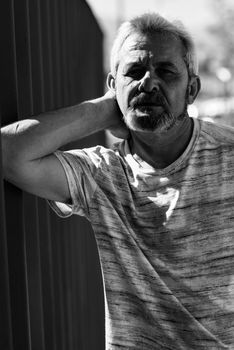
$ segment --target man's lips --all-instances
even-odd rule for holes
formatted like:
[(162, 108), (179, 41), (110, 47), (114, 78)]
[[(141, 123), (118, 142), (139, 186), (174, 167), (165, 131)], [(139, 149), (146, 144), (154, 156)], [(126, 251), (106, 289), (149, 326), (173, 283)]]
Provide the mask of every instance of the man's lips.
[(162, 109), (164, 109), (164, 106), (162, 104), (156, 103), (152, 103), (146, 102), (148, 103), (144, 103), (136, 104), (134, 107), (134, 109), (145, 110)]
[(143, 102), (141, 103), (139, 103), (134, 106), (137, 107), (163, 107), (162, 103), (158, 104), (160, 103), (146, 102), (145, 103)]
[(142, 115), (150, 114), (151, 116), (152, 112), (154, 114), (162, 113), (164, 111), (164, 107), (162, 105), (150, 104), (138, 104), (138, 105), (134, 107), (135, 112), (140, 116), (140, 115), (144, 116)]

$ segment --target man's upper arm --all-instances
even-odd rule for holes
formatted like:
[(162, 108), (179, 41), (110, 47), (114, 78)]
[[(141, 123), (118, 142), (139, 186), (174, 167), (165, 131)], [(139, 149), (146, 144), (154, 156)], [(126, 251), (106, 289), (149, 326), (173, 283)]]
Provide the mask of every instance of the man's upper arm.
[(58, 159), (53, 153), (47, 156), (40, 159), (31, 161), (19, 166), (17, 166), (9, 180), (17, 186), (26, 191), (33, 194), (46, 199), (69, 203), (71, 201), (69, 188), (67, 178), (65, 172), (61, 163)]

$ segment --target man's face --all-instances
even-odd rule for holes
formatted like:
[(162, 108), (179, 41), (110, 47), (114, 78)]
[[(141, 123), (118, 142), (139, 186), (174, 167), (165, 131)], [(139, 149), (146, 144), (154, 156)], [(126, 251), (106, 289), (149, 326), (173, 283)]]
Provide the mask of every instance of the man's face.
[(128, 37), (121, 48), (119, 55), (120, 61), (115, 80), (116, 97), (120, 108), (123, 114), (125, 123), (131, 130), (140, 131), (164, 131), (170, 129), (175, 123), (179, 119), (185, 115), (187, 107), (188, 74), (186, 65), (183, 58), (184, 50), (180, 41), (171, 34), (156, 33), (156, 34), (149, 36), (138, 34), (134, 34)]

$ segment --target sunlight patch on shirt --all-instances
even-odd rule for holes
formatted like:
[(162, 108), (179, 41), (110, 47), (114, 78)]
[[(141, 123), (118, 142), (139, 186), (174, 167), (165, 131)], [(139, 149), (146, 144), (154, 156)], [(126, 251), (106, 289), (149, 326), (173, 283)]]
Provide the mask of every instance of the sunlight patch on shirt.
[(151, 201), (155, 203), (156, 206), (161, 208), (164, 207), (165, 207), (165, 211), (166, 219), (167, 222), (171, 216), (172, 215), (178, 201), (180, 192), (177, 189), (168, 187), (169, 188), (164, 189), (163, 193), (157, 191), (155, 197), (148, 197)]

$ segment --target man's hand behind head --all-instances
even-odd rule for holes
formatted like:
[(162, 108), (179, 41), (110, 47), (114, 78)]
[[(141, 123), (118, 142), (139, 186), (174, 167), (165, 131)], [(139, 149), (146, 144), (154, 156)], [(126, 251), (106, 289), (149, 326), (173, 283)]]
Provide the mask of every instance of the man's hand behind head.
[(109, 102), (107, 103), (111, 104), (112, 112), (112, 116), (113, 122), (112, 126), (108, 128), (112, 135), (118, 138), (125, 139), (129, 138), (129, 130), (123, 120), (123, 116), (119, 108), (116, 98), (115, 93), (111, 90), (109, 90), (104, 96)]

